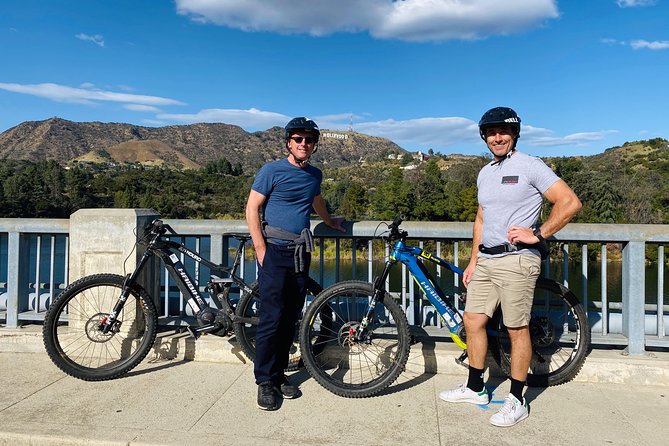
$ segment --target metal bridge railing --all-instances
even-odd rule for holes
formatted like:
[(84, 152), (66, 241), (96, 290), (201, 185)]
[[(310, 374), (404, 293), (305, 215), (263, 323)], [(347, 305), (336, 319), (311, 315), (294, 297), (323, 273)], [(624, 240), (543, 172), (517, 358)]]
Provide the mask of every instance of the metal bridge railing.
[[(561, 245), (560, 255), (549, 260), (543, 267), (551, 277), (577, 292), (590, 315), (593, 341), (600, 344), (626, 345), (629, 354), (642, 354), (647, 347), (669, 348), (669, 338), (666, 331), (669, 323), (669, 305), (665, 305), (665, 247), (669, 242), (669, 225), (625, 225), (569, 224), (550, 241)], [(68, 245), (69, 219), (0, 219), (0, 322), (11, 327), (42, 320), (48, 303), (68, 284)], [(324, 286), (350, 278), (371, 281), (389, 252), (382, 243), (373, 240), (381, 229), (378, 222), (365, 221), (349, 224), (347, 233), (338, 233), (315, 221), (312, 226), (320, 248), (313, 261), (311, 275)], [(403, 226), (416, 243), (462, 267), (467, 264), (471, 238), (472, 223), (434, 222), (405, 222)], [(228, 261), (234, 239), (225, 237), (226, 233), (248, 231), (244, 220), (165, 220), (180, 233), (188, 244), (218, 264)], [(411, 324), (434, 327), (432, 333), (440, 333), (441, 322), (427, 301), (423, 299), (404, 268), (397, 268), (402, 272), (390, 279), (389, 288), (401, 301)], [(189, 320), (182, 297), (163, 272), (161, 280), (161, 322), (180, 323)], [(607, 245), (612, 243), (620, 245), (622, 254), (620, 277), (611, 277)], [(437, 270), (433, 272), (443, 288), (452, 290), (456, 295), (460, 288), (459, 277)], [(255, 263), (249, 256), (242, 272), (249, 283), (256, 277)], [(595, 254), (599, 256), (598, 280), (592, 280), (594, 263), (588, 258)], [(207, 279), (208, 271), (196, 271), (192, 270), (201, 286)], [(657, 258), (651, 259), (654, 266), (649, 269), (646, 265), (646, 252), (657, 251)], [(654, 302), (647, 302), (647, 287), (655, 287)], [(580, 264), (580, 271), (575, 273), (574, 263)], [(650, 269), (653, 281), (646, 280)], [(594, 244), (596, 253), (590, 254)], [(612, 289), (620, 290), (618, 296)]]

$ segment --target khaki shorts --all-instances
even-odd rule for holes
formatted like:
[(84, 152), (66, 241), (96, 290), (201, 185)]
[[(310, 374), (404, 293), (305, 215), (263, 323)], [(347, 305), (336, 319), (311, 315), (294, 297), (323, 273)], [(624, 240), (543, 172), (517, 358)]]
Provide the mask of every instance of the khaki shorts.
[(529, 323), (535, 285), (540, 272), (541, 264), (541, 257), (531, 254), (513, 254), (500, 257), (489, 258), (479, 257), (477, 261), (477, 265), (467, 290), (467, 297), (465, 311), (473, 313), (481, 313), (491, 317), (498, 305), (501, 305), (504, 323), (508, 327), (515, 328), (525, 326)]

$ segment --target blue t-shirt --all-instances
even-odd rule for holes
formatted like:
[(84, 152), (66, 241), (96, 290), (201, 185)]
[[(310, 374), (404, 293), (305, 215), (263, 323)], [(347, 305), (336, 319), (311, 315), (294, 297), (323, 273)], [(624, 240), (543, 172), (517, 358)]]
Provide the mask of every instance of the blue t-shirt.
[(253, 184), (252, 189), (266, 197), (262, 210), (265, 221), (271, 226), (298, 234), (304, 229), (310, 227), (310, 217), (314, 198), (321, 194), (322, 173), (318, 168), (308, 165), (303, 168), (296, 167), (285, 158), (264, 165), (257, 174)]

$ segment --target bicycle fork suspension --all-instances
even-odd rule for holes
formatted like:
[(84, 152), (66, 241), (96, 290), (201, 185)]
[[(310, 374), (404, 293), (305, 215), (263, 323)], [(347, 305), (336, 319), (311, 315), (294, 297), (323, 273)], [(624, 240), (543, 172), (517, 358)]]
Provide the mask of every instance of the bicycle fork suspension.
[(101, 331), (103, 334), (107, 334), (111, 331), (118, 331), (121, 322), (116, 319), (122, 310), (127, 300), (130, 295), (132, 284), (134, 284), (140, 272), (141, 271), (151, 255), (147, 249), (144, 253), (134, 272), (126, 276), (121, 293), (111, 312), (101, 320)]
[(382, 301), (385, 296), (385, 288), (384, 283), (394, 262), (390, 261), (385, 264), (383, 273), (377, 277), (374, 283), (374, 293), (369, 302), (365, 313), (355, 334), (354, 339), (359, 342), (365, 338), (368, 326), (374, 315), (376, 305), (378, 301)]

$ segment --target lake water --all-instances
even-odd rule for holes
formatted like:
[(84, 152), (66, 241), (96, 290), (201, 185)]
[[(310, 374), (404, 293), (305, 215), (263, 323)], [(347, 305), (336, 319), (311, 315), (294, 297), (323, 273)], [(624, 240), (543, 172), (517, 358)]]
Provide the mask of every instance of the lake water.
[[(40, 245), (39, 280), (36, 280), (37, 266), (37, 237), (33, 235), (30, 240), (29, 265), (29, 282), (49, 283), (51, 279), (51, 236), (42, 237)], [(335, 260), (325, 260), (323, 267), (323, 282), (326, 287), (338, 281), (354, 279), (368, 281), (368, 268), (366, 259), (358, 259), (354, 276), (351, 260), (340, 260), (338, 277)], [(608, 298), (610, 302), (620, 302), (622, 293), (622, 262), (608, 262), (607, 267), (607, 284)], [(65, 283), (64, 270), (65, 248), (66, 236), (55, 236), (53, 249), (54, 259), (53, 281), (57, 284)], [(589, 301), (601, 301), (600, 262), (591, 262), (588, 266), (587, 292)], [(646, 303), (653, 304), (657, 302), (657, 264), (651, 264), (646, 266)], [(568, 269), (568, 287), (581, 299), (583, 283), (580, 262), (570, 262)], [(0, 237), (0, 282), (6, 282), (8, 266), (7, 249), (7, 235), (3, 233)], [(563, 282), (563, 263), (555, 260), (551, 265), (549, 277)], [(453, 274), (442, 270), (442, 274), (439, 285), (445, 290), (450, 290), (454, 286)], [(401, 289), (401, 266), (396, 266), (391, 277), (391, 290), (395, 291)], [(255, 262), (248, 259), (245, 263), (245, 280), (252, 282), (255, 276)], [(320, 269), (319, 260), (316, 256), (312, 261), (311, 276), (320, 281)], [(383, 268), (383, 261), (374, 261), (373, 276), (380, 274)], [(201, 252), (209, 252), (208, 239), (202, 238)], [(435, 265), (426, 262), (432, 274), (436, 277)], [(669, 279), (669, 268), (665, 267), (663, 276)], [(669, 303), (667, 292), (663, 292), (665, 304)], [(200, 282), (206, 281), (206, 277), (201, 277)], [(193, 267), (186, 262), (187, 267)], [(0, 293), (6, 290), (0, 289)]]

